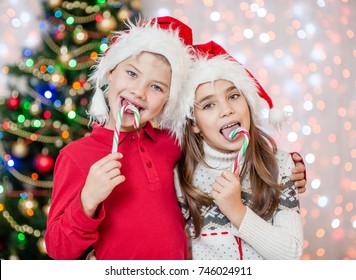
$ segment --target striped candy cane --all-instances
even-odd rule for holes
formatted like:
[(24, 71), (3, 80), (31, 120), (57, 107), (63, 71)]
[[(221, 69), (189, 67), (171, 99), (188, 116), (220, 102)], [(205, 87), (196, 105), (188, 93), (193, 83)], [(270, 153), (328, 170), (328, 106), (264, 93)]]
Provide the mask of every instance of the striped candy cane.
[(118, 116), (117, 118), (115, 127), (114, 132), (113, 142), (112, 149), (112, 153), (114, 153), (118, 151), (119, 137), (121, 126), (122, 120), (124, 113), (125, 112), (129, 110), (133, 112), (134, 114), (134, 127), (137, 129), (139, 127), (140, 119), (140, 115), (136, 107), (130, 104), (125, 104), (127, 105), (122, 106), (118, 112)]
[(241, 163), (241, 161), (246, 152), (248, 144), (249, 144), (250, 137), (249, 133), (246, 129), (239, 127), (240, 128), (236, 128), (229, 134), (229, 138), (232, 139), (237, 135), (235, 134), (243, 133), (244, 137), (244, 140), (241, 148), (240, 149), (238, 154), (230, 168), (231, 173), (232, 172), (235, 172), (237, 168)]

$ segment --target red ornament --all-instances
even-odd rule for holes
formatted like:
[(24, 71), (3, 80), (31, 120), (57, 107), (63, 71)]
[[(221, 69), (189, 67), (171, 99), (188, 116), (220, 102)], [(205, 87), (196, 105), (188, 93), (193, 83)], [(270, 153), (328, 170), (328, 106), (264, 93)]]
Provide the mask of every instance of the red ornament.
[(15, 110), (19, 107), (20, 103), (20, 98), (16, 97), (10, 97), (7, 101), (7, 107), (11, 110)]
[(54, 163), (54, 159), (48, 155), (41, 154), (37, 156), (36, 156), (34, 160), (34, 165), (38, 172), (43, 173), (47, 173), (51, 171), (53, 167)]

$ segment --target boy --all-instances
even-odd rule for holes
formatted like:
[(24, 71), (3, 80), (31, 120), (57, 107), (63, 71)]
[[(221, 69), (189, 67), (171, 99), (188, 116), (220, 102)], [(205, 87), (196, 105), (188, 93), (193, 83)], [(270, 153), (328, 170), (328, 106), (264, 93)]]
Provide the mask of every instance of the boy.
[[(93, 244), (97, 259), (187, 259), (187, 242), (184, 230), (184, 220), (177, 202), (173, 181), (173, 169), (181, 153), (177, 141), (182, 123), (177, 122), (177, 116), (183, 113), (176, 109), (186, 100), (181, 89), (191, 62), (190, 49), (183, 42), (191, 42), (191, 29), (173, 18), (167, 18), (170, 24), (160, 25), (165, 21), (161, 17), (139, 26), (130, 25), (130, 30), (119, 34), (96, 67), (91, 79), (96, 87), (90, 110), (91, 119), (94, 123), (91, 135), (69, 144), (61, 151), (55, 165), (52, 201), (45, 238), (48, 255), (56, 259), (77, 259)], [(139, 128), (134, 129), (134, 115), (130, 112), (125, 112), (122, 117), (118, 153), (110, 153), (118, 111), (125, 105), (134, 105), (140, 114)], [(157, 123), (160, 129), (154, 128), (150, 121)]]

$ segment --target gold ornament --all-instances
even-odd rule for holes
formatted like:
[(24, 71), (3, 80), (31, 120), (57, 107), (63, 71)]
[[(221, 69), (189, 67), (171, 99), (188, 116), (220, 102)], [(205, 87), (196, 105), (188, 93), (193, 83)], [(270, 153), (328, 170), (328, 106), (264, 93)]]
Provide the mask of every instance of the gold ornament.
[(39, 115), (42, 112), (41, 103), (37, 101), (34, 101), (31, 105), (30, 110), (31, 114), (35, 116), (35, 115)]
[(73, 39), (75, 43), (79, 45), (85, 43), (88, 39), (88, 32), (81, 27), (77, 27), (73, 33)]
[(118, 20), (123, 21), (127, 21), (127, 19), (129, 19), (131, 14), (130, 10), (126, 8), (123, 8), (119, 10), (117, 14), (117, 16)]
[(60, 54), (58, 57), (59, 61), (64, 64), (68, 64), (68, 63), (72, 57), (71, 56), (69, 53), (64, 53), (66, 54)]
[(65, 77), (61, 71), (59, 71), (55, 70), (52, 74), (51, 72), (51, 79), (50, 77), (51, 82), (55, 84), (57, 87), (60, 86), (66, 85), (67, 81)]
[(134, 0), (132, 1), (131, 2), (131, 7), (136, 10), (141, 10), (141, 5), (139, 0)]
[(62, 4), (62, 0), (49, 0), (48, 2), (48, 6), (53, 9), (61, 5)]
[(76, 109), (76, 108), (75, 104), (64, 104), (62, 108), (63, 110), (63, 112), (68, 113), (70, 111), (75, 111)]
[(38, 207), (38, 203), (33, 197), (29, 196), (26, 198), (20, 199), (18, 205), (18, 207), (21, 213), (25, 216), (29, 216), (29, 213), (31, 213), (27, 211), (31, 210), (35, 211)]
[(36, 244), (38, 249), (41, 254), (45, 255), (47, 254), (44, 238), (42, 237), (40, 238), (39, 238)]
[(50, 209), (51, 203), (50, 205), (51, 202), (50, 201), (42, 207), (42, 210), (46, 217), (47, 215), (48, 217), (48, 214)]
[(26, 157), (28, 155), (28, 151), (29, 151), (28, 145), (25, 144), (23, 139), (19, 138), (12, 146), (12, 153), (15, 157), (22, 158)]
[(110, 16), (106, 18), (101, 19), (103, 20), (101, 21), (96, 23), (96, 26), (99, 31), (104, 33), (108, 33), (111, 31), (115, 30), (117, 26), (117, 22), (113, 16)]

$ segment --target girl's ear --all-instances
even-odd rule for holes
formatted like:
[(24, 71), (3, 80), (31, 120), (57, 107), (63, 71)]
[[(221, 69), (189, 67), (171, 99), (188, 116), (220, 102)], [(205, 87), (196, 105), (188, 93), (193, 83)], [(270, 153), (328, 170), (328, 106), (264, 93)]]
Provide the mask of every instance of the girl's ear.
[(193, 123), (192, 121), (192, 126), (191, 126), (193, 133), (197, 134), (201, 132), (199, 128), (194, 121)]

